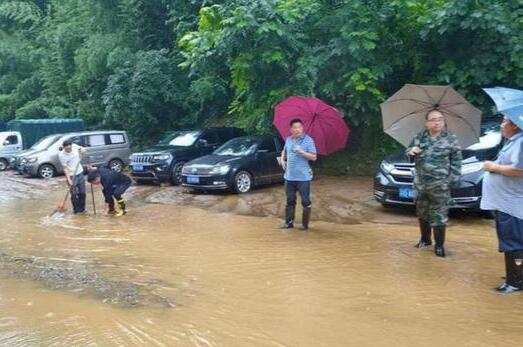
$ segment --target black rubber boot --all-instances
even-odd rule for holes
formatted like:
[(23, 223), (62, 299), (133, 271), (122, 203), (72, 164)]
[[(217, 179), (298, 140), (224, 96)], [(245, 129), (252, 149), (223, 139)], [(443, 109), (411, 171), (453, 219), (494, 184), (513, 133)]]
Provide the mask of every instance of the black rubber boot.
[(304, 231), (308, 230), (311, 213), (311, 207), (304, 207), (303, 209), (302, 220), (302, 224), (300, 228), (299, 229)]
[(108, 205), (109, 207), (108, 214), (113, 215), (116, 213), (114, 203), (109, 203)]
[(431, 235), (431, 227), (429, 222), (425, 220), (421, 219), (419, 219), (419, 224), (421, 237), (419, 242), (414, 246), (417, 248), (424, 248), (429, 246), (432, 244)]
[(445, 240), (446, 226), (444, 225), (440, 225), (442, 226), (435, 226), (434, 229), (434, 237), (436, 245), (435, 246), (435, 252), (436, 256), (441, 257), (446, 257), (445, 253), (444, 244)]
[(520, 291), (523, 287), (523, 254), (520, 252), (504, 252), (505, 259), (506, 279), (504, 284), (497, 288), (496, 289), (499, 293), (504, 294), (509, 294)]
[(295, 211), (295, 206), (287, 205), (285, 209), (285, 221), (283, 225), (282, 224), (281, 229), (290, 229), (294, 227)]
[(115, 215), (117, 216), (121, 216), (126, 214), (127, 213), (126, 209), (126, 205), (123, 199), (121, 200), (117, 200), (120, 211), (116, 212)]

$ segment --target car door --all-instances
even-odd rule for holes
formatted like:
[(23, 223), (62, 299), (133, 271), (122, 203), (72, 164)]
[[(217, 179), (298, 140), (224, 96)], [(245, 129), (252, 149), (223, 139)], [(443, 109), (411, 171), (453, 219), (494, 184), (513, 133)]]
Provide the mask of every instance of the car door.
[(199, 150), (202, 156), (208, 154), (212, 153), (219, 145), (220, 140), (218, 136), (217, 131), (216, 129), (208, 129), (204, 131), (204, 132), (200, 137), (198, 141), (202, 143), (199, 141), (204, 140), (205, 145), (199, 145)]
[(109, 152), (108, 147), (106, 143), (106, 137), (104, 133), (98, 133), (92, 134), (84, 135), (84, 145), (86, 149), (87, 163), (94, 166), (98, 166), (105, 165), (109, 159), (108, 157), (110, 153)]
[(4, 155), (4, 156), (8, 157), (13, 156), (22, 149), (21, 139), (19, 135), (14, 133), (7, 135), (2, 144), (2, 151)]
[(265, 137), (261, 142), (258, 148), (257, 155), (257, 159), (259, 166), (261, 170), (261, 175), (260, 179), (266, 182), (270, 182), (273, 180), (279, 169), (279, 165), (277, 159), (278, 155), (278, 148), (277, 148), (273, 138), (269, 137)]

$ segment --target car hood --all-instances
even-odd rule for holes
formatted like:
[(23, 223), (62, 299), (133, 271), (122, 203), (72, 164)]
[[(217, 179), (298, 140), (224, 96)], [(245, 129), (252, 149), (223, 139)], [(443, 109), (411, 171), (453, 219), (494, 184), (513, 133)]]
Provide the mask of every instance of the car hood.
[(27, 157), (37, 155), (43, 152), (45, 152), (45, 150), (40, 150), (28, 149), (20, 152), (15, 156), (18, 157)]
[[(399, 165), (406, 165), (410, 164), (409, 157), (403, 152), (405, 151), (398, 151), (386, 156), (384, 160), (388, 162), (389, 163)], [(463, 164), (467, 164), (477, 162), (481, 160), (476, 157), (477, 156), (472, 156), (465, 158), (462, 162)]]
[(150, 154), (169, 153), (181, 153), (189, 150), (190, 147), (175, 146), (165, 145), (157, 145), (150, 147), (139, 153), (134, 153), (137, 154)]
[(211, 154), (195, 159), (186, 164), (189, 165), (207, 165), (211, 166), (219, 164), (227, 164), (241, 159), (245, 157), (241, 156), (223, 155), (221, 155)]

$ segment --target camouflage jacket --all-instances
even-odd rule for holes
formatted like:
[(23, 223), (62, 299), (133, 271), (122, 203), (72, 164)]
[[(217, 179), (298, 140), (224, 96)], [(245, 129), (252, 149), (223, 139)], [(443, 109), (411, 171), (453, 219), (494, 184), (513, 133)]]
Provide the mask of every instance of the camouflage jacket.
[(408, 153), (412, 147), (417, 146), (421, 149), (421, 153), (415, 157), (415, 170), (414, 185), (417, 190), (429, 190), (440, 187), (451, 187), (456, 186), (459, 182), (461, 174), (461, 167), (462, 155), (460, 146), (457, 137), (450, 132), (445, 130), (436, 138), (432, 138), (426, 129), (415, 136), (406, 152)]

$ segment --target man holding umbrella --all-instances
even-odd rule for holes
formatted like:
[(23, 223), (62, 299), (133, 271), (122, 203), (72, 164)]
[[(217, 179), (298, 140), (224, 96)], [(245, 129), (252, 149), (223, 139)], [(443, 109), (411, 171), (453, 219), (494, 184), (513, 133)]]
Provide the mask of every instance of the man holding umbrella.
[(436, 85), (421, 85), (407, 84), (381, 104), (384, 131), (407, 148), (406, 153), (415, 163), (415, 173), (414, 177), (415, 199), (421, 234), (421, 238), (415, 247), (422, 248), (432, 245), (432, 229), (436, 241), (435, 252), (438, 257), (445, 257), (444, 245), (449, 206), (451, 202), (450, 188), (459, 183), (461, 172), (461, 163), (462, 159), (461, 148), (465, 148), (479, 141), (481, 122), (481, 112), (471, 104), (450, 86)]
[(286, 140), (281, 159), (281, 165), (285, 172), (284, 177), (285, 181), (286, 195), (285, 222), (282, 227), (284, 229), (289, 229), (294, 227), (295, 211), (297, 192), (300, 193), (303, 210), (302, 217), (302, 225), (299, 229), (308, 230), (311, 211), (310, 188), (310, 182), (312, 179), (312, 172), (308, 162), (317, 160), (316, 148), (314, 141), (310, 136), (304, 133), (303, 122), (297, 118), (290, 121), (291, 135)]
[(414, 182), (416, 193), (416, 208), (420, 226), (421, 238), (415, 247), (420, 248), (427, 247), (432, 244), (431, 235), (431, 229), (433, 229), (435, 242), (435, 254), (440, 257), (445, 257), (444, 245), (450, 198), (450, 188), (459, 183), (462, 157), (461, 150), (456, 136), (445, 129), (445, 118), (442, 112), (434, 108), (426, 114), (426, 129), (416, 136), (405, 152), (414, 159), (416, 172)]
[(485, 175), (483, 179), (481, 209), (495, 211), (495, 223), (499, 244), (499, 251), (504, 253), (506, 274), (505, 282), (495, 290), (503, 294), (509, 294), (523, 289), (523, 130), (523, 92), (507, 88), (486, 88), (485, 90), (495, 101), (498, 109), (504, 116), (501, 126), (502, 132), (506, 141), (497, 158), (494, 162), (488, 161), (484, 164)]

